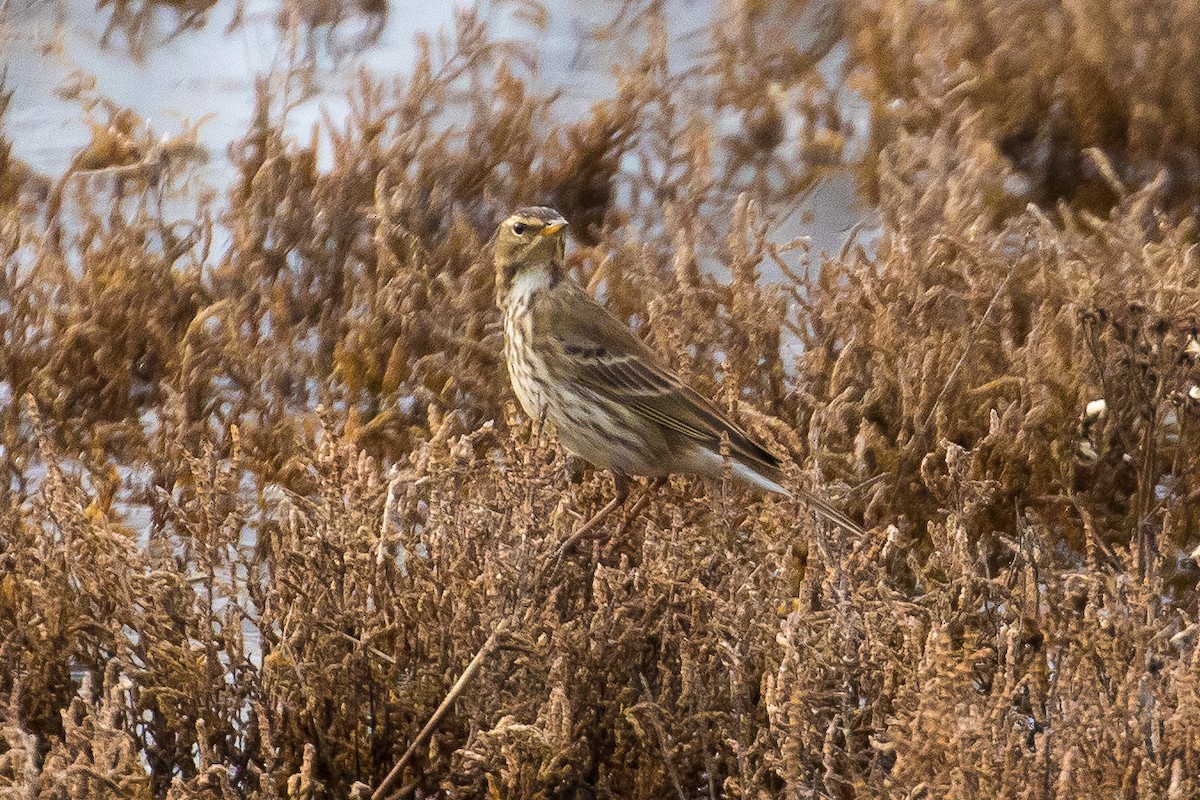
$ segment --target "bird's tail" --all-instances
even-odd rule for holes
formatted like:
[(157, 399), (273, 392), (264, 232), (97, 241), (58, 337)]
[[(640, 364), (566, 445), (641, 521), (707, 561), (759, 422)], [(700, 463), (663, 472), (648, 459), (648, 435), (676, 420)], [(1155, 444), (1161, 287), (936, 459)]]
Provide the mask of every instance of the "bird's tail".
[[(731, 460), (731, 468), (734, 475), (752, 484), (769, 491), (791, 498), (796, 496), (781, 485), (782, 471), (769, 465), (757, 463), (751, 466), (736, 460)], [(805, 490), (799, 490), (795, 493), (818, 515), (848, 532), (857, 536), (865, 534), (864, 529), (827, 501)], [(769, 472), (773, 474), (763, 474)]]
[(806, 502), (815, 513), (855, 536), (865, 535), (864, 529), (828, 502), (806, 491), (801, 490), (798, 495)]

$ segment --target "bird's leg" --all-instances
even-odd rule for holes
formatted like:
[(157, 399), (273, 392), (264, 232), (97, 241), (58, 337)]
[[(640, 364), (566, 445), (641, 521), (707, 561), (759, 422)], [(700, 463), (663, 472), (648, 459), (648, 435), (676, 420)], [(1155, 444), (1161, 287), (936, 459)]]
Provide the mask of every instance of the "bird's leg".
[(629, 526), (638, 516), (645, 507), (653, 494), (668, 483), (668, 478), (663, 476), (651, 478), (649, 483), (627, 514), (625, 520), (618, 532), (618, 537), (623, 535)]
[(593, 532), (604, 519), (623, 504), (629, 495), (629, 478), (622, 473), (614, 470), (615, 496), (591, 518), (567, 538), (560, 547), (558, 553), (559, 558), (563, 557), (583, 538)]
[(535, 450), (540, 452), (543, 442), (544, 416), (544, 409), (542, 412), (532, 418), (532, 433)]

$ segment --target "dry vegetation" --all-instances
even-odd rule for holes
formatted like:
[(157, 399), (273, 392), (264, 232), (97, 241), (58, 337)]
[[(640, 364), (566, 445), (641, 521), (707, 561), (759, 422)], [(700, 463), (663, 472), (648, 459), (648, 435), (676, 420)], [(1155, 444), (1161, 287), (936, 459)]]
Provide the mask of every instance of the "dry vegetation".
[[(591, 47), (641, 40), (645, 50), (621, 70), (616, 94), (570, 126), (555, 123), (551, 98), (534, 92), (525, 51), (496, 41), (470, 12), (398, 87), (362, 77), (349, 119), (329, 122), (333, 167), (319, 170), (315, 146), (284, 137), (285, 95), (264, 83), (252, 127), (229, 151), (240, 175), (222, 199), (186, 194), (194, 140), (161, 140), (130, 111), (94, 104), (94, 140), (65, 175), (41, 179), (0, 151), (0, 792), (5, 797), (361, 797), (380, 783), (490, 636), (479, 670), (393, 787), (407, 797), (1184, 798), (1200, 796), (1200, 650), (1197, 646), (1197, 507), (1200, 281), (1193, 210), (1200, 191), (1200, 22), (1190, 0), (942, 3), (857, 0), (816, 41), (797, 48), (799, 4), (744, 2), (694, 70), (669, 71), (654, 4), (617, 8)], [(557, 204), (574, 223), (573, 268), (698, 385), (730, 407), (871, 530), (859, 542), (817, 525), (798, 504), (677, 478), (634, 514), (614, 517), (603, 538), (560, 560), (557, 545), (612, 492), (611, 480), (573, 463), (517, 415), (502, 367), (487, 240), (503, 211), (530, 200)], [(851, 43), (852, 80), (873, 108), (873, 136), (858, 173), (882, 212), (884, 236), (876, 254), (853, 247), (809, 272), (803, 248), (781, 244), (771, 230), (842, 153), (846, 127), (813, 63), (844, 34)], [(783, 136), (778, 103), (795, 104), (806, 120), (798, 138)], [(786, 364), (780, 347), (798, 337), (804, 354)], [(716, 133), (719, 117), (738, 119), (739, 135)]]

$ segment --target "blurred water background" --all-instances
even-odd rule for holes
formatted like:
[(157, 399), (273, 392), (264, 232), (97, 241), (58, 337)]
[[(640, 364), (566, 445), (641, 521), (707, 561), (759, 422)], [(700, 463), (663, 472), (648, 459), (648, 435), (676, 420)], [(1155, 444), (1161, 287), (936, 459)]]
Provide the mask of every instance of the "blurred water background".
[[(0, 6), (6, 85), (13, 95), (6, 121), (16, 156), (44, 175), (58, 177), (93, 136), (79, 99), (81, 88), (136, 112), (162, 135), (176, 135), (202, 119), (198, 138), (209, 157), (196, 175), (207, 187), (223, 192), (234, 174), (225, 149), (248, 130), (254, 110), (256, 80), (264, 79), (280, 86), (291, 68), (302, 62), (313, 68), (311, 90), (288, 112), (287, 129), (305, 143), (326, 117), (336, 123), (347, 114), (350, 93), (362, 69), (379, 78), (407, 75), (417, 60), (416, 39), (452, 29), (458, 2), (401, 2), (344, 18), (334, 17), (315, 3), (222, 2), (188, 17), (185, 6), (119, 4), (97, 8), (87, 0), (11, 0)], [(531, 57), (529, 75), (536, 89), (559, 93), (552, 112), (563, 122), (585, 117), (594, 103), (612, 95), (616, 88), (612, 65), (639, 52), (644, 41), (598, 42), (591, 36), (621, 14), (638, 14), (639, 3), (586, 3), (552, 0), (534, 12), (533, 5), (504, 3), (480, 6), (494, 39), (514, 41)], [(827, 176), (777, 232), (779, 237), (810, 236), (814, 252), (837, 252), (854, 230), (858, 241), (870, 244), (876, 216), (857, 202), (854, 177), (848, 171)], [(685, 71), (711, 43), (711, 31), (737, 10), (721, 0), (672, 0), (648, 5), (667, 22), (672, 70)], [(847, 125), (847, 155), (852, 159), (866, 140), (868, 121), (866, 105), (842, 80), (847, 47), (838, 41), (818, 64), (823, 79), (839, 89), (838, 106)], [(821, 36), (828, 7), (812, 2), (799, 26), (799, 38)], [(718, 124), (734, 134), (742, 121), (732, 115)], [(328, 137), (321, 137), (318, 151), (328, 164)], [(288, 13), (303, 17), (296, 25), (280, 24)], [(121, 13), (144, 16), (113, 25)], [(798, 28), (789, 25), (786, 36), (796, 37)]]

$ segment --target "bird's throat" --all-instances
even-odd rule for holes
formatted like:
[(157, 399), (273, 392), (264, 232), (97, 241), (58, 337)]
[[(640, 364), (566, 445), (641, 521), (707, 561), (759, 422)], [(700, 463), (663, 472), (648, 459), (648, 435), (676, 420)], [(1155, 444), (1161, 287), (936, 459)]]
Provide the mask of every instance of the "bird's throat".
[(511, 308), (527, 306), (534, 295), (538, 292), (552, 288), (558, 281), (559, 270), (553, 269), (551, 263), (529, 265), (520, 270), (513, 279), (507, 297), (505, 305)]

